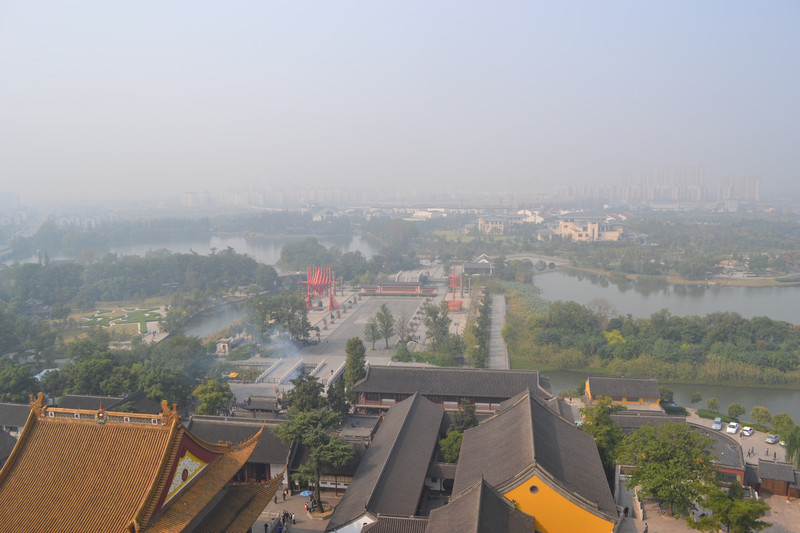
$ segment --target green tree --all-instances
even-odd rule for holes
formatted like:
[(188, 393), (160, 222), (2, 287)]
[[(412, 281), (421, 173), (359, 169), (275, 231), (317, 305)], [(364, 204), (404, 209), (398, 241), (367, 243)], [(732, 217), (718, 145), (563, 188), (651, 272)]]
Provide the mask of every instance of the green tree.
[(670, 517), (676, 511), (680, 514), (687, 513), (700, 498), (708, 486), (713, 483), (715, 474), (710, 450), (714, 440), (686, 424), (669, 422), (658, 426), (645, 425), (626, 438), (620, 446), (618, 453), (619, 461), (634, 467), (627, 483), (628, 488), (640, 486), (646, 495), (667, 502)]
[(29, 395), (39, 391), (34, 390), (37, 384), (30, 369), (26, 366), (4, 358), (0, 360), (0, 394), (4, 402), (24, 402), (29, 399)]
[(348, 400), (353, 404), (355, 401), (355, 394), (352, 388), (359, 380), (366, 376), (366, 360), (365, 356), (366, 350), (361, 339), (357, 337), (353, 337), (348, 340), (345, 348), (346, 358), (345, 366), (344, 381), (348, 396)]
[(760, 520), (771, 508), (761, 500), (750, 499), (744, 500), (736, 496), (736, 491), (730, 489), (727, 494), (721, 489), (711, 484), (707, 490), (707, 495), (702, 503), (703, 507), (710, 509), (712, 512), (697, 520), (688, 517), (686, 521), (689, 527), (703, 531), (719, 531), (723, 530), (732, 533), (749, 533), (753, 531), (761, 531), (772, 524)]
[(366, 341), (372, 343), (372, 349), (375, 350), (375, 343), (382, 338), (381, 336), (379, 323), (378, 322), (377, 317), (373, 316), (374, 317), (370, 317), (365, 325), (364, 333)]
[(698, 391), (691, 393), (690, 399), (690, 403), (694, 404), (699, 403), (702, 399), (702, 394)]
[(773, 416), (771, 422), (773, 429), (777, 434), (785, 437), (789, 435), (795, 427), (795, 424), (792, 418), (786, 413), (781, 413)]
[(463, 438), (463, 433), (456, 431), (449, 431), (446, 437), (439, 441), (442, 456), (445, 462), (450, 463), (457, 463)]
[(302, 291), (284, 291), (274, 297), (267, 296), (255, 299), (248, 303), (249, 311), (253, 319), (252, 321), (255, 328), (254, 334), (259, 335), (264, 333), (268, 336), (285, 332), (296, 342), (304, 342), (309, 340), (312, 327), (308, 319), (308, 309)]
[(662, 385), (663, 386), (659, 386), (660, 397), (660, 401), (668, 404), (673, 402), (674, 398), (674, 392), (670, 387)]
[(353, 448), (340, 437), (331, 437), (326, 431), (338, 426), (341, 421), (341, 415), (327, 408), (306, 411), (302, 411), (293, 406), (289, 409), (286, 420), (275, 427), (273, 431), (285, 443), (297, 441), (309, 450), (309, 459), (292, 478), (298, 482), (314, 482), (314, 498), (318, 509), (322, 509), (320, 493), (320, 480), (324, 466), (343, 466), (352, 456)]
[(706, 401), (706, 405), (707, 409), (708, 409), (715, 412), (719, 412), (720, 408), (720, 404), (717, 398), (715, 397), (711, 397), (713, 398), (710, 398)]
[(386, 303), (382, 303), (376, 317), (378, 324), (381, 337), (385, 340), (385, 345), (387, 349), (389, 346), (389, 340), (394, 333), (394, 329), (395, 319), (390, 309)]
[(623, 432), (612, 418), (614, 413), (626, 410), (626, 407), (612, 403), (611, 399), (607, 397), (601, 397), (591, 406), (580, 408), (580, 412), (583, 418), (582, 430), (593, 436), (600, 455), (608, 482), (612, 483), (616, 466), (617, 449), (624, 438)]
[(350, 407), (345, 390), (345, 383), (343, 379), (338, 379), (331, 385), (329, 385), (327, 395), (327, 403), (329, 408), (333, 411), (345, 417), (350, 411)]
[(734, 402), (729, 405), (727, 409), (727, 415), (730, 417), (738, 420), (740, 416), (744, 415), (746, 413), (746, 409), (739, 403)]
[(472, 402), (466, 398), (462, 398), (460, 407), (453, 415), (453, 421), (448, 431), (454, 431), (462, 433), (467, 429), (478, 425), (478, 420), (476, 414), (475, 408)]
[(797, 467), (800, 468), (800, 427), (795, 426), (789, 433), (783, 436), (786, 443), (786, 461), (792, 463)]
[(426, 328), (426, 336), (430, 346), (430, 350), (434, 352), (438, 350), (440, 344), (448, 335), (451, 322), (448, 313), (446, 301), (442, 301), (439, 305), (427, 304), (423, 307), (423, 323)]
[(215, 379), (211, 379), (206, 383), (195, 388), (193, 395), (201, 401), (195, 412), (202, 415), (218, 415), (220, 410), (228, 404), (233, 399), (233, 394), (228, 384), (219, 381)]
[(768, 409), (762, 406), (754, 406), (751, 410), (750, 414), (750, 418), (755, 422), (760, 425), (765, 425), (769, 423), (771, 419), (771, 415)]
[(290, 381), (294, 387), (287, 393), (287, 403), (291, 408), (301, 412), (313, 411), (321, 408), (326, 404), (322, 394), (324, 387), (317, 377), (303, 374)]

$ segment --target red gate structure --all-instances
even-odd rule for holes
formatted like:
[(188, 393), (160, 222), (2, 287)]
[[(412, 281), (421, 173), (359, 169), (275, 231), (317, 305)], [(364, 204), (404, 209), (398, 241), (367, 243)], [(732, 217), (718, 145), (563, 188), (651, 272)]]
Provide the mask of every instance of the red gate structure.
[(452, 299), (447, 302), (448, 311), (461, 311), (463, 303), (462, 301), (456, 299), (456, 289), (459, 285), (459, 276), (456, 275), (454, 266), (450, 278), (450, 286), (452, 290)]
[(321, 298), (328, 297), (328, 310), (333, 311), (341, 308), (335, 298), (335, 286), (336, 282), (330, 267), (307, 267), (307, 281), (300, 282), (307, 285), (307, 294), (306, 299), (307, 307), (311, 308), (313, 298)]

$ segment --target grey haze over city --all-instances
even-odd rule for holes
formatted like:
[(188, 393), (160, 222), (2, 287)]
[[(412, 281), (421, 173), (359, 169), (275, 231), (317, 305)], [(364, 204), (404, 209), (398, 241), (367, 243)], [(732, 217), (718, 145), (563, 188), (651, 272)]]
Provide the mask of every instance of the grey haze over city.
[(0, 190), (14, 191), (25, 204), (155, 201), (187, 192), (316, 188), (514, 191), (531, 194), (567, 184), (582, 185), (636, 180), (658, 169), (697, 168), (711, 186), (720, 178), (760, 177), (764, 196), (795, 195), (800, 171), (800, 60), (800, 5), (796, 2), (453, 2), (169, 2), (1, 1), (0, 14)]

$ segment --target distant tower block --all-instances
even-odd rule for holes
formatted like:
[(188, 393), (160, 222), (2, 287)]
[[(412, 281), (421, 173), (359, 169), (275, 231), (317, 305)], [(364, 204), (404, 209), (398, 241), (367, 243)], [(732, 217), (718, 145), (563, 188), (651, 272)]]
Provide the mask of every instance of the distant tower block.
[(317, 298), (322, 299), (328, 296), (328, 311), (339, 310), (341, 307), (336, 300), (334, 294), (335, 286), (336, 282), (330, 267), (307, 267), (307, 280), (302, 283), (307, 285), (307, 295), (305, 299), (308, 308), (311, 308), (313, 298)]
[(450, 286), (452, 290), (452, 299), (447, 302), (448, 311), (454, 312), (455, 311), (461, 311), (463, 303), (461, 300), (456, 299), (456, 289), (459, 285), (459, 277), (455, 273), (455, 268), (453, 267), (451, 276), (450, 277)]

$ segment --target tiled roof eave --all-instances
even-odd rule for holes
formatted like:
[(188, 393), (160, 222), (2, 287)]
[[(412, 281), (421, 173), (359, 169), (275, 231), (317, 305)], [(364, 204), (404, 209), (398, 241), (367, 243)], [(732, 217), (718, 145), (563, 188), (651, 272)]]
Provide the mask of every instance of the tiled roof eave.
[(237, 471), (245, 464), (255, 448), (261, 434), (260, 430), (254, 437), (236, 447), (229, 447), (227, 451), (215, 459), (204, 472), (179, 493), (152, 518), (142, 531), (155, 531), (167, 533), (172, 532), (177, 533), (183, 531), (187, 526), (228, 482)]
[(186, 431), (178, 420), (173, 420), (173, 424), (170, 430), (170, 434), (168, 439), (167, 452), (163, 455), (161, 463), (156, 471), (156, 476), (154, 477), (134, 519), (135, 530), (139, 531), (142, 524), (146, 524), (148, 520), (152, 517), (160, 495), (163, 491), (169, 481), (167, 478), (173, 464), (176, 459), (182, 434)]
[(549, 487), (573, 503), (586, 511), (605, 519), (613, 523), (617, 523), (618, 517), (600, 508), (599, 503), (588, 499), (576, 492), (563, 486), (559, 480), (553, 476), (539, 464), (533, 464), (531, 474), (535, 474), (541, 479), (547, 482)]
[(17, 442), (8, 458), (0, 471), (0, 486), (4, 482), (6, 478), (15, 466), (18, 457), (24, 448), (34, 425), (37, 421), (37, 416), (33, 409), (31, 410), (26, 421), (25, 425), (19, 435)]

